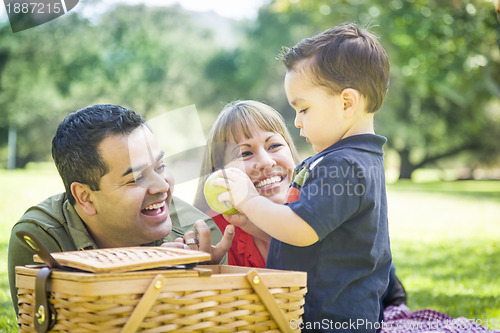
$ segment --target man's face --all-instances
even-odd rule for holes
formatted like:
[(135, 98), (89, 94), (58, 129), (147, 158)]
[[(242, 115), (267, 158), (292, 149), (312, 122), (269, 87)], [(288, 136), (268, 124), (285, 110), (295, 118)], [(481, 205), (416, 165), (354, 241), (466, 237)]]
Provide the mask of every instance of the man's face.
[(129, 246), (136, 246), (161, 239), (170, 233), (172, 226), (169, 214), (170, 205), (172, 198), (174, 181), (172, 176), (168, 171), (163, 161), (163, 153), (150, 130), (144, 126), (140, 126), (129, 135), (114, 135), (103, 140), (99, 147), (100, 153), (109, 169), (108, 173), (101, 178), (99, 191), (92, 191), (92, 199), (97, 213), (94, 217), (96, 222), (92, 227), (92, 235), (98, 233), (99, 238), (106, 237), (106, 242), (114, 247)]

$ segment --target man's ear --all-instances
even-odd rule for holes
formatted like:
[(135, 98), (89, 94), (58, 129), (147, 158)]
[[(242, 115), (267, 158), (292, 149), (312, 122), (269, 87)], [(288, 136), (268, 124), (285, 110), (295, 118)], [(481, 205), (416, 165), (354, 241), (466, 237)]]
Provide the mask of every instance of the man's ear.
[(92, 200), (92, 191), (89, 186), (78, 182), (73, 182), (71, 185), (71, 192), (76, 201), (76, 203), (87, 215), (92, 216), (96, 214), (97, 212), (96, 208)]
[(350, 88), (346, 88), (341, 92), (341, 96), (340, 96), (343, 103), (344, 108), (343, 109), (345, 115), (347, 116), (351, 116), (357, 108), (359, 104), (360, 100), (360, 95), (358, 91), (354, 89)]

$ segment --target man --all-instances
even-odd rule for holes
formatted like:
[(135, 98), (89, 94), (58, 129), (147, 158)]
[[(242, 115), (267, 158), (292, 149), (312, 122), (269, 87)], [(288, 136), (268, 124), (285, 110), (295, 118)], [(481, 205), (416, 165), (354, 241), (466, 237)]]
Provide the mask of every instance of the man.
[[(218, 263), (230, 247), (233, 235), (232, 229), (228, 229), (223, 237), (212, 220), (202, 213), (179, 199), (173, 197), (174, 180), (163, 162), (163, 153), (144, 119), (133, 111), (116, 105), (94, 105), (68, 115), (59, 126), (52, 143), (52, 156), (65, 186), (65, 193), (53, 196), (36, 206), (30, 208), (13, 227), (9, 244), (8, 263), (11, 294), (17, 314), (17, 289), (15, 285), (15, 267), (33, 263), (33, 252), (16, 237), (17, 231), (27, 231), (33, 235), (51, 252), (146, 245), (187, 247), (184, 242), (192, 248), (206, 251), (212, 254), (212, 262)], [(195, 231), (180, 225), (179, 219), (194, 222), (200, 238), (198, 247)]]

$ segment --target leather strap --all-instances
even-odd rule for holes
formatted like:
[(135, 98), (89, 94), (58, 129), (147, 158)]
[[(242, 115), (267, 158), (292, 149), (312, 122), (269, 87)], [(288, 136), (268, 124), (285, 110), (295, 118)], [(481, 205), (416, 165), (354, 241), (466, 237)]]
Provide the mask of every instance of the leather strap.
[(35, 328), (38, 333), (44, 333), (52, 329), (55, 324), (57, 319), (56, 312), (52, 305), (49, 301), (47, 292), (48, 288), (49, 278), (52, 272), (50, 268), (46, 267), (42, 267), (37, 274), (35, 285), (35, 315), (34, 322)]

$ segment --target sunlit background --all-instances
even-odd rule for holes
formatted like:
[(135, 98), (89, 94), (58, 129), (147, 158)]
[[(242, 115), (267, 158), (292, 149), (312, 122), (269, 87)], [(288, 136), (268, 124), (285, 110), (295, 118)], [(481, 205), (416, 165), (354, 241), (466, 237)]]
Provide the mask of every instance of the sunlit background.
[[(200, 145), (218, 113), (226, 103), (239, 99), (254, 99), (268, 103), (282, 113), (303, 159), (313, 153), (310, 146), (298, 136), (298, 130), (293, 127), (293, 112), (286, 99), (283, 87), (284, 67), (276, 58), (283, 46), (292, 46), (299, 41), (345, 21), (354, 21), (376, 33), (387, 52), (391, 63), (391, 84), (384, 104), (376, 116), (376, 132), (389, 138), (385, 147), (392, 246), (398, 273), (409, 292), (410, 309), (431, 307), (454, 316), (500, 318), (499, 256), (500, 210), (500, 72), (499, 25), (492, 0), (345, 0), (117, 1), (81, 0), (75, 8), (59, 18), (34, 28), (13, 33), (4, 7), (0, 7), (0, 217), (0, 256), (3, 260), (0, 296), (0, 331), (11, 331), (15, 325), (6, 278), (6, 254), (10, 228), (28, 207), (62, 190), (62, 183), (55, 172), (50, 153), (51, 140), (57, 126), (67, 114), (88, 105), (99, 103), (117, 104), (133, 109), (148, 119), (162, 116), (173, 110), (194, 106), (197, 126), (180, 125), (184, 130), (175, 141), (170, 129), (159, 135), (164, 146), (179, 146), (195, 140), (186, 150)], [(187, 188), (177, 187), (178, 195), (189, 197), (196, 183)]]

